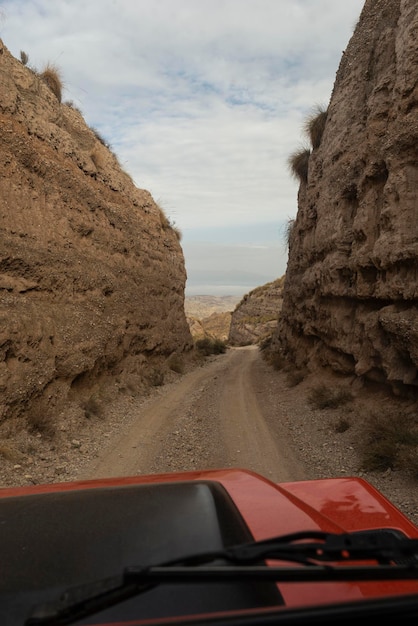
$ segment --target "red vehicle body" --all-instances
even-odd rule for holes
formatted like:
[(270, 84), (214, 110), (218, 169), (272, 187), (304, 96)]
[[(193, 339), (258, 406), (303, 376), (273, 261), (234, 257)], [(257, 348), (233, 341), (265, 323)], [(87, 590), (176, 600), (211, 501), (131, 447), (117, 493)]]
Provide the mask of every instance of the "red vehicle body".
[[(0, 624), (6, 626), (29, 624), (91, 624), (137, 626), (145, 624), (195, 624), (327, 623), (327, 614), (316, 616), (316, 609), (335, 608), (335, 617), (341, 624), (352, 606), (355, 611), (353, 619), (362, 616), (361, 607), (370, 605), (379, 613), (380, 601), (391, 599), (400, 607), (412, 602), (411, 611), (405, 616), (415, 621), (418, 615), (418, 558), (412, 558), (411, 573), (406, 580), (350, 579), (342, 576), (324, 581), (251, 580), (250, 573), (245, 580), (192, 581), (164, 582), (86, 616), (68, 616), (62, 621), (34, 608), (56, 602), (69, 589), (84, 589), (83, 593), (92, 596), (95, 582), (121, 576), (126, 567), (147, 568), (164, 563), (175, 564), (184, 557), (211, 551), (216, 553), (228, 547), (309, 531), (340, 535), (360, 531), (392, 529), (411, 539), (418, 539), (418, 528), (377, 490), (360, 478), (339, 478), (276, 484), (252, 472), (235, 468), (172, 474), (128, 477), (0, 489)], [(289, 569), (298, 567), (298, 563), (284, 563), (276, 559), (263, 559), (264, 570), (282, 565)], [(379, 615), (400, 614), (392, 604)], [(72, 605), (79, 595), (70, 593)], [(368, 558), (361, 565), (371, 564)]]

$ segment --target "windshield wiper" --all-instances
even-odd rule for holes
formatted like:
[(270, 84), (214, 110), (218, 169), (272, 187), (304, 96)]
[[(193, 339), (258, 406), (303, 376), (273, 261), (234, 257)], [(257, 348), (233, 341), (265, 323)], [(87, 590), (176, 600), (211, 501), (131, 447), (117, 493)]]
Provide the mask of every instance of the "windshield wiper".
[[(58, 602), (36, 607), (24, 626), (69, 624), (140, 594), (163, 583), (195, 583), (267, 580), (279, 582), (308, 582), (418, 579), (418, 539), (410, 539), (396, 529), (379, 529), (370, 531), (336, 534), (317, 531), (296, 533), (229, 547), (219, 551), (196, 554), (149, 567), (127, 567), (120, 576), (87, 584), (67, 590)], [(270, 565), (266, 567), (264, 560), (304, 565), (304, 567)], [(346, 565), (357, 561), (369, 561), (367, 565)]]

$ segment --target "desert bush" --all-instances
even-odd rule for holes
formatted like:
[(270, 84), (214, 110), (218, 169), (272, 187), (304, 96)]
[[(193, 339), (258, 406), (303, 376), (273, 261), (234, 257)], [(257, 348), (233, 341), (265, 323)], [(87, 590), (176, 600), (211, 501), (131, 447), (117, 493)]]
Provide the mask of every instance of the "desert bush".
[(333, 387), (322, 384), (310, 389), (308, 396), (308, 402), (313, 409), (336, 408), (353, 400), (353, 394), (348, 389), (341, 387)]
[(54, 65), (48, 64), (45, 68), (39, 75), (42, 80), (49, 88), (54, 94), (57, 98), (60, 103), (62, 99), (62, 81), (59, 69)]
[(285, 229), (285, 237), (287, 248), (290, 248), (290, 244), (293, 230), (296, 222), (296, 220), (292, 218), (289, 218), (287, 222)]
[(103, 408), (99, 402), (96, 398), (92, 396), (84, 402), (83, 402), (81, 406), (84, 411), (86, 419), (90, 419), (96, 417), (103, 418)]
[(301, 383), (305, 378), (307, 373), (307, 371), (302, 369), (293, 369), (287, 373), (287, 382), (290, 387), (294, 387)]
[(26, 413), (26, 421), (29, 432), (40, 433), (50, 438), (54, 437), (56, 433), (56, 428), (52, 416), (43, 402), (38, 404), (34, 404)]
[(81, 115), (82, 115), (82, 111), (81, 110), (78, 106), (76, 106), (72, 100), (68, 100), (64, 102), (65, 105), (72, 109), (76, 111)]
[(372, 441), (368, 443), (367, 447), (364, 448), (362, 456), (362, 468), (368, 471), (383, 471), (394, 468), (397, 454), (396, 444), (392, 441), (386, 440), (380, 440), (376, 441)]
[(29, 60), (29, 55), (25, 52), (22, 49), (20, 52), (20, 59), (22, 64), (26, 66)]
[(390, 468), (402, 469), (418, 478), (418, 423), (415, 415), (401, 413), (394, 415), (390, 412), (372, 413), (364, 419), (363, 426), (362, 465), (366, 470), (383, 471)]
[(343, 433), (347, 431), (350, 427), (351, 425), (349, 421), (349, 420), (344, 417), (341, 417), (337, 422), (335, 425), (335, 432), (338, 433)]
[(156, 368), (153, 368), (149, 373), (148, 378), (149, 384), (155, 387), (162, 386), (164, 383), (164, 372)]
[(310, 139), (311, 143), (313, 149), (317, 149), (320, 145), (325, 127), (327, 118), (327, 110), (319, 105), (310, 116), (306, 120), (304, 129), (306, 133)]
[(302, 183), (307, 183), (308, 177), (309, 160), (311, 153), (310, 148), (301, 148), (290, 155), (288, 159), (288, 163), (291, 174)]
[(90, 129), (93, 133), (98, 141), (104, 146), (110, 150), (112, 148), (111, 147), (110, 143), (106, 141), (106, 140), (100, 132), (94, 127), (90, 127)]
[(181, 356), (177, 355), (178, 354), (174, 354), (169, 357), (168, 362), (168, 367), (173, 371), (180, 374), (184, 373), (184, 361)]
[(225, 353), (226, 349), (226, 343), (219, 339), (213, 339), (209, 337), (205, 337), (201, 339), (198, 339), (195, 343), (195, 347), (198, 352), (204, 356), (208, 356), (214, 354), (220, 354)]

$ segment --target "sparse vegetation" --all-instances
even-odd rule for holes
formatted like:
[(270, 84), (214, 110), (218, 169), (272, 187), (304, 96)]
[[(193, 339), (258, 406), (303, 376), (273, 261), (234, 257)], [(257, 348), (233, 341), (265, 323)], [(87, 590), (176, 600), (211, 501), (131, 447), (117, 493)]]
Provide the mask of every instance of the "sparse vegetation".
[(86, 419), (90, 419), (96, 417), (103, 418), (103, 408), (99, 402), (96, 398), (92, 396), (82, 404), (82, 409), (84, 410)]
[(296, 220), (292, 218), (289, 218), (286, 225), (285, 236), (287, 248), (290, 248), (290, 245), (292, 233), (296, 222)]
[(174, 232), (178, 240), (181, 241), (182, 237), (182, 233), (180, 229), (177, 227), (175, 222), (168, 217), (167, 216), (163, 210), (159, 207), (160, 209), (160, 213), (161, 225), (164, 231), (170, 229)]
[(306, 120), (304, 129), (310, 140), (313, 149), (316, 149), (320, 146), (327, 119), (327, 115), (328, 113), (327, 109), (319, 105), (310, 116)]
[(305, 378), (307, 373), (305, 370), (301, 369), (297, 368), (299, 369), (293, 369), (287, 373), (287, 381), (290, 387), (292, 387), (296, 386), (302, 382)]
[(308, 401), (311, 407), (312, 408), (317, 409), (336, 408), (353, 400), (353, 395), (351, 391), (343, 387), (332, 387), (322, 384), (315, 387), (311, 388), (308, 394)]
[(155, 387), (162, 386), (164, 383), (164, 374), (162, 370), (156, 368), (152, 368), (150, 372), (148, 377), (148, 381), (150, 385)]
[(345, 417), (341, 417), (337, 422), (335, 425), (335, 432), (340, 434), (345, 432), (349, 429), (351, 425), (349, 421)]
[(201, 339), (198, 339), (195, 343), (195, 347), (198, 352), (204, 356), (208, 356), (214, 354), (222, 354), (226, 352), (226, 343), (219, 339), (213, 339), (209, 337), (205, 337)]
[(76, 111), (81, 115), (82, 115), (82, 111), (81, 110), (78, 106), (76, 106), (72, 100), (68, 100), (64, 102), (65, 105), (72, 109)]
[(21, 50), (20, 53), (20, 59), (22, 64), (26, 66), (29, 60), (29, 56), (25, 51)]
[(110, 143), (106, 141), (106, 140), (100, 132), (94, 127), (90, 127), (91, 130), (94, 134), (97, 140), (104, 146), (108, 149), (109, 149), (110, 151), (111, 147)]
[(309, 160), (311, 153), (310, 148), (301, 148), (290, 155), (288, 162), (289, 168), (292, 175), (302, 183), (307, 183), (308, 179)]
[(59, 69), (55, 65), (51, 64), (47, 64), (45, 68), (39, 75), (41, 79), (49, 88), (54, 94), (60, 103), (62, 99), (62, 90), (63, 86), (61, 77)]
[(395, 416), (390, 412), (371, 413), (364, 423), (363, 432), (362, 467), (368, 471), (384, 471), (390, 469), (402, 469), (418, 478), (418, 421), (415, 415), (402, 413)]
[(48, 409), (42, 402), (34, 403), (27, 412), (26, 416), (28, 431), (34, 433), (39, 433), (47, 437), (51, 438), (55, 436), (56, 430), (53, 418)]
[(182, 357), (180, 355), (176, 354), (172, 354), (168, 359), (168, 367), (173, 371), (180, 374), (184, 373), (184, 361)]

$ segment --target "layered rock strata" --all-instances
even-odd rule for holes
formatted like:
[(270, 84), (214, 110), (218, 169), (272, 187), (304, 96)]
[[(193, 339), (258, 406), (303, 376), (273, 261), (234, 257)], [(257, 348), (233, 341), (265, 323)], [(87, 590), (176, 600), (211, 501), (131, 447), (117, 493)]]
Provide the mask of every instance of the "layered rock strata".
[(297, 367), (325, 366), (365, 381), (374, 381), (398, 393), (414, 395), (418, 387), (418, 70), (418, 5), (416, 0), (366, 0), (359, 22), (341, 60), (327, 112), (322, 137), (309, 152), (306, 173), (299, 170), (300, 183), (297, 216), (291, 228), (289, 254), (281, 315), (274, 339), (273, 347)]
[(114, 392), (123, 388), (140, 389), (157, 365), (160, 369), (170, 354), (187, 352), (193, 344), (184, 311), (185, 264), (178, 234), (148, 192), (137, 188), (95, 130), (88, 127), (80, 112), (68, 104), (64, 104), (38, 74), (14, 58), (0, 40), (0, 317), (0, 422), (13, 417), (36, 421), (36, 415), (58, 416), (72, 402), (86, 401), (94, 393)]

